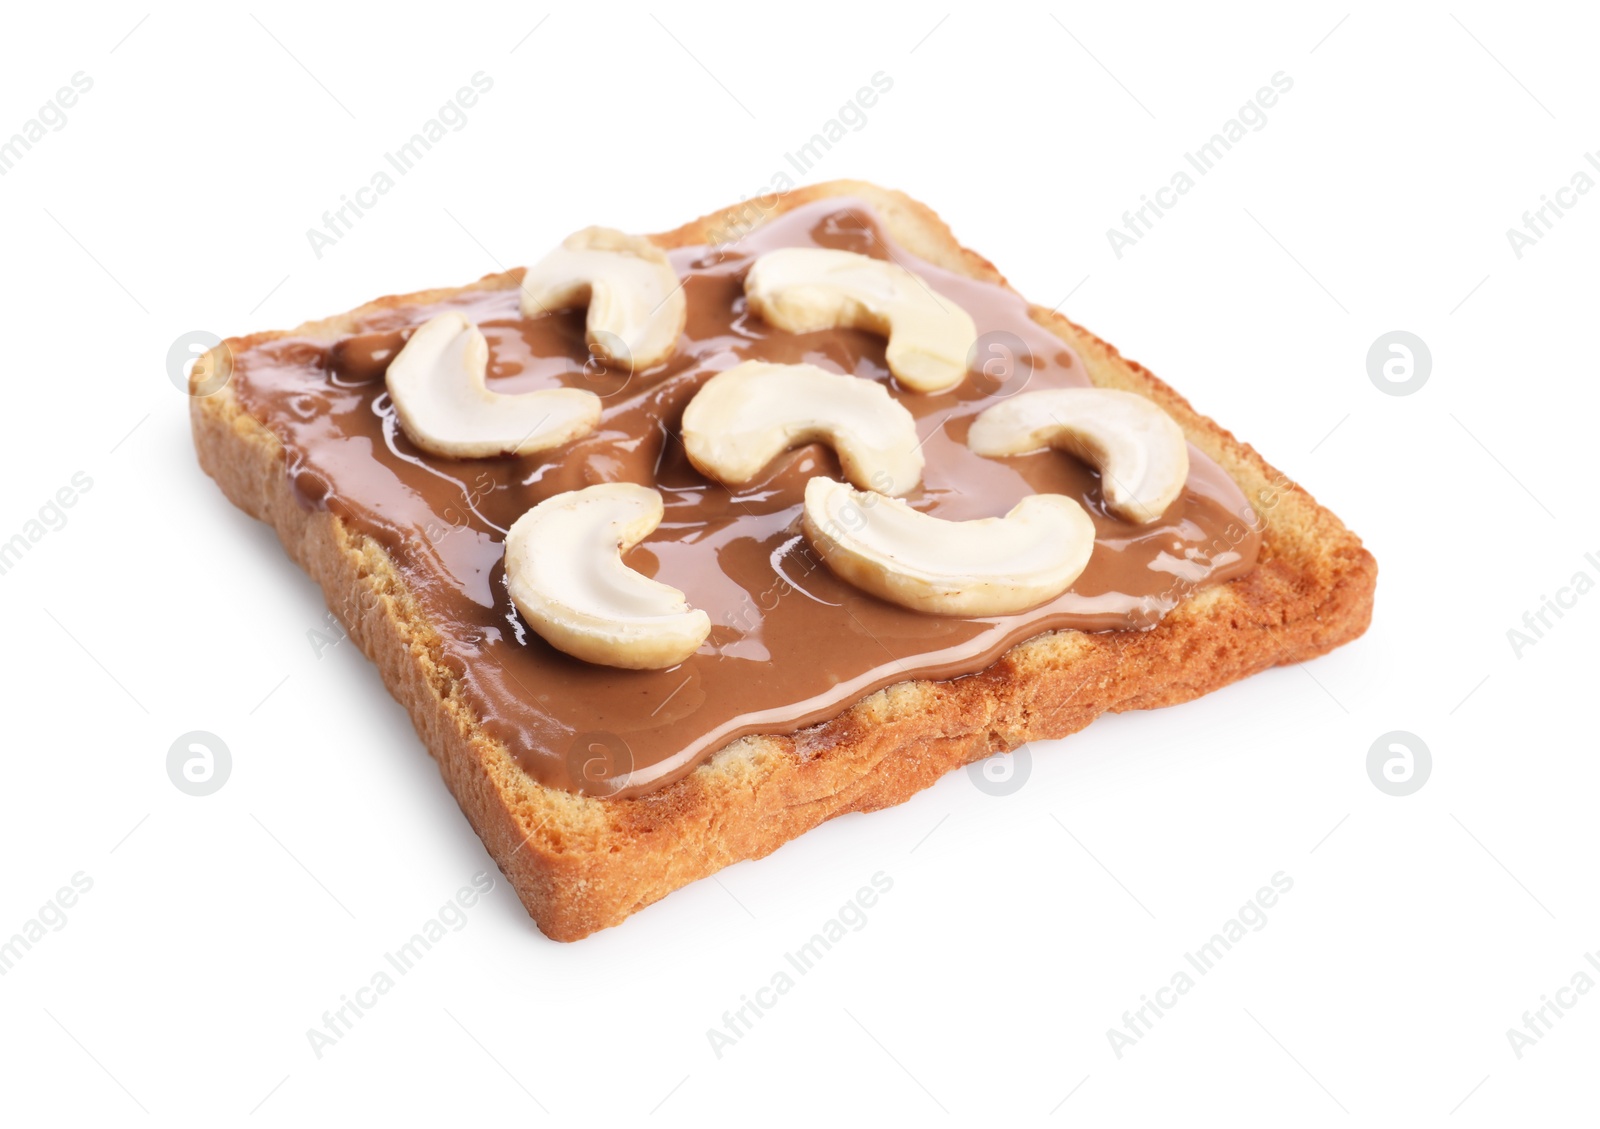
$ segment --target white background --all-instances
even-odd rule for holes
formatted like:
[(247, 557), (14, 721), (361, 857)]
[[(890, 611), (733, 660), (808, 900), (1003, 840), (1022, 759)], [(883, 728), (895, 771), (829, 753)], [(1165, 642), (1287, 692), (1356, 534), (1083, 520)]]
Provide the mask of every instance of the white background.
[[(1505, 235), (1600, 150), (1594, 21), (1578, 6), (1463, 4), (1457, 5), (1016, 8), (839, 5), (624, 8), (455, 5), (28, 8), (8, 16), (0, 75), (0, 138), (82, 70), (94, 88), (0, 180), (6, 394), (1, 541), (81, 470), (94, 485), (0, 582), (6, 630), (7, 761), (0, 791), (0, 939), (19, 929), (80, 870), (94, 886), (0, 981), (0, 1117), (12, 1124), (437, 1122), (758, 1124), (1029, 1120), (1134, 1123), (1489, 1125), (1594, 1119), (1600, 990), (1518, 1058), (1505, 1035), (1600, 950), (1593, 709), (1598, 594), (1589, 594), (1518, 658), (1506, 633), (1600, 554), (1594, 495), (1596, 193), (1517, 259)], [(181, 332), (285, 328), (386, 293), (461, 282), (535, 258), (580, 225), (659, 231), (757, 191), (878, 70), (894, 87), (805, 179), (861, 176), (920, 196), (1033, 300), (1061, 308), (1152, 368), (1339, 513), (1381, 562), (1376, 618), (1365, 638), (1304, 668), (1283, 667), (1178, 709), (1105, 718), (1068, 741), (1033, 746), (1026, 785), (997, 798), (959, 771), (894, 811), (843, 818), (574, 946), (544, 940), (493, 868), (402, 713), (352, 644), (314, 654), (325, 606), (267, 529), (235, 510), (199, 470), (165, 353)], [(495, 83), (468, 118), (320, 260), (305, 236), (478, 70)], [(474, 874), (488, 870), (496, 889), (320, 1060), (305, 1036)], [(1267, 118), (1120, 260), (1105, 236), (1279, 70), (1295, 83)], [(1106, 1035), (1279, 870), (1294, 888), (1143, 1040), (1117, 1058)], [(706, 1036), (879, 870), (894, 886), (853, 932), (719, 1060)], [(182, 795), (164, 768), (174, 738), (201, 728), (227, 741), (234, 772), (215, 796)], [(1433, 774), (1413, 796), (1386, 796), (1367, 778), (1368, 747), (1390, 730), (1414, 732), (1432, 750)], [(1427, 386), (1396, 398), (1368, 380), (1368, 346), (1394, 328), (1420, 334), (1433, 354)]]

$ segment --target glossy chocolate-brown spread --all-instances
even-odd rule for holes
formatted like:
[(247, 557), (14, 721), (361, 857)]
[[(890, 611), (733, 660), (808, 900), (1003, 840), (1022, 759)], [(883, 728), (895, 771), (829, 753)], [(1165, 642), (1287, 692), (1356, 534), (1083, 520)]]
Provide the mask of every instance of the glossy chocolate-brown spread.
[[(1089, 384), (1082, 362), (1013, 292), (929, 265), (890, 243), (868, 205), (834, 199), (795, 208), (730, 245), (686, 247), (670, 252), (687, 297), (688, 325), (671, 359), (634, 374), (590, 360), (581, 309), (522, 319), (517, 288), (461, 292), (436, 304), (374, 310), (342, 340), (278, 337), (235, 358), (234, 390), (244, 408), (282, 440), (295, 493), (305, 506), (326, 508), (386, 549), (432, 625), (463, 700), (531, 775), (542, 783), (587, 794), (633, 796), (664, 786), (740, 735), (791, 732), (827, 720), (878, 688), (912, 678), (949, 679), (983, 670), (1015, 643), (1055, 629), (1148, 629), (1192, 589), (1238, 576), (1254, 565), (1259, 543), (1251, 510), (1234, 482), (1193, 447), (1188, 488), (1159, 521), (1136, 527), (1107, 515), (1095, 471), (1059, 450), (993, 460), (972, 454), (963, 443), (972, 420), (983, 408), (1022, 390)], [(815, 443), (782, 454), (755, 483), (731, 491), (694, 470), (676, 433), (684, 407), (703, 381), (741, 360), (815, 364), (883, 383), (916, 419), (927, 466), (921, 487), (907, 502), (949, 521), (1003, 515), (1029, 493), (1061, 493), (1082, 502), (1099, 533), (1088, 568), (1064, 595), (1023, 614), (960, 619), (919, 613), (876, 599), (834, 576), (809, 547), (799, 523), (804, 486), (812, 475), (842, 476), (832, 449)], [(524, 625), (508, 597), (502, 561), (504, 533), (528, 508), (557, 493), (617, 480), (659, 489), (666, 512), (660, 527), (624, 557), (627, 565), (683, 591), (714, 622), (710, 638), (691, 659), (671, 669), (636, 671), (591, 665), (559, 652)], [(918, 394), (896, 384), (885, 366), (883, 338), (850, 329), (788, 335), (748, 311), (741, 282), (757, 254), (792, 246), (821, 246), (892, 259), (970, 312), (980, 335), (972, 372), (948, 393)], [(522, 458), (454, 460), (424, 455), (401, 433), (384, 386), (384, 371), (413, 328), (446, 309), (459, 309), (480, 326), (490, 346), (489, 386), (507, 394), (565, 385), (596, 392), (605, 406), (597, 429), (565, 447)]]

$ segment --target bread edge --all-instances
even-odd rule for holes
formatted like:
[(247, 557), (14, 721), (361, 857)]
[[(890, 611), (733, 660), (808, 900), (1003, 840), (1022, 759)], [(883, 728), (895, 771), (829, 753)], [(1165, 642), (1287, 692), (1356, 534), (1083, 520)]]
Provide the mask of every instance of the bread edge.
[[(1067, 318), (1035, 306), (1032, 316), (1079, 351), (1095, 383), (1145, 394), (1172, 414), (1195, 444), (1230, 472), (1265, 519), (1260, 562), (1248, 576), (1192, 594), (1150, 632), (1052, 632), (1021, 643), (981, 673), (947, 682), (911, 680), (872, 694), (828, 722), (796, 734), (741, 738), (722, 749), (681, 780), (643, 797), (619, 800), (580, 796), (536, 783), (478, 723), (442, 657), (441, 642), (385, 551), (326, 510), (305, 510), (293, 496), (277, 438), (243, 409), (230, 387), (191, 401), (191, 421), (200, 464), (236, 506), (273, 526), (289, 554), (321, 587), (330, 606), (406, 710), (463, 811), (540, 929), (556, 941), (578, 940), (733, 862), (759, 858), (833, 816), (897, 805), (956, 768), (1030, 741), (1070, 735), (1104, 712), (1151, 708), (1187, 701), (1271, 666), (1310, 659), (1360, 635), (1371, 620), (1377, 565), (1356, 536), (1305, 491), (1145, 369)], [(931, 209), (903, 194), (858, 181), (833, 181), (726, 208), (653, 238), (664, 247), (726, 240), (750, 217), (762, 221), (824, 197), (857, 196), (872, 204), (897, 244), (945, 269), (1006, 286), (992, 263), (960, 245)], [(281, 336), (336, 337), (357, 318), (374, 311), (432, 302), (464, 290), (515, 288), (520, 267), (465, 286), (387, 297), (339, 316), (225, 342), (237, 352)]]

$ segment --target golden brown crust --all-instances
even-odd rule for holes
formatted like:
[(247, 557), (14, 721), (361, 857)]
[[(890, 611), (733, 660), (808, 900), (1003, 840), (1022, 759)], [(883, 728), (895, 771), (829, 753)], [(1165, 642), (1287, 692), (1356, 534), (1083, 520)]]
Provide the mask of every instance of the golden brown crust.
[[(742, 859), (759, 858), (832, 816), (900, 804), (950, 770), (1031, 740), (1065, 736), (1104, 712), (1151, 708), (1186, 701), (1273, 665), (1310, 659), (1360, 635), (1369, 624), (1376, 578), (1375, 560), (1334, 515), (1143, 368), (1064, 317), (1034, 306), (1033, 317), (1079, 350), (1096, 384), (1138, 391), (1166, 407), (1196, 445), (1231, 473), (1265, 520), (1259, 566), (1245, 577), (1192, 594), (1152, 631), (1099, 634), (1055, 632), (1022, 643), (980, 674), (950, 682), (909, 681), (872, 694), (830, 722), (791, 736), (750, 737), (731, 743), (686, 777), (657, 792), (629, 801), (584, 797), (540, 785), (526, 774), (462, 703), (454, 677), (440, 659), (439, 642), (385, 551), (326, 511), (303, 509), (291, 493), (277, 439), (244, 411), (230, 388), (192, 400), (192, 423), (200, 463), (236, 505), (274, 526), (288, 551), (322, 587), (329, 604), (406, 708), (461, 807), (540, 928), (554, 940), (571, 941), (618, 922), (673, 890)], [(872, 203), (897, 243), (930, 262), (975, 278), (1005, 284), (990, 262), (960, 246), (934, 212), (909, 197), (862, 182), (836, 181), (722, 210), (654, 239), (663, 247), (732, 240), (747, 226), (825, 196), (857, 196)], [(301, 326), (293, 335), (336, 338), (363, 313), (436, 301), (458, 291), (439, 290), (382, 299), (349, 314)], [(483, 278), (472, 289), (512, 288), (522, 275), (516, 270)], [(236, 353), (285, 334), (271, 331), (227, 342)]]

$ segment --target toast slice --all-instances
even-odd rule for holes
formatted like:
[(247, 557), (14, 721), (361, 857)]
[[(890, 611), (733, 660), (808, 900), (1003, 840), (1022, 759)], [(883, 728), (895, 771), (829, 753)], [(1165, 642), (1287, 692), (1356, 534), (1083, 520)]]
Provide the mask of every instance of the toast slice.
[[(540, 784), (470, 708), (433, 625), (386, 549), (332, 512), (296, 496), (279, 439), (246, 411), (232, 385), (191, 399), (192, 426), (200, 463), (238, 507), (273, 526), (289, 553), (321, 586), (329, 605), (408, 711), (460, 806), (541, 930), (555, 940), (572, 941), (614, 924), (677, 888), (740, 860), (759, 858), (830, 817), (897, 805), (953, 769), (1033, 740), (1060, 737), (1082, 728), (1102, 713), (1179, 704), (1273, 665), (1308, 660), (1358, 636), (1370, 623), (1377, 565), (1356, 536), (1311, 496), (1140, 366), (1065, 317), (1035, 306), (1030, 316), (1077, 351), (1095, 385), (1132, 391), (1156, 402), (1179, 423), (1191, 443), (1231, 475), (1262, 520), (1258, 562), (1246, 575), (1189, 593), (1156, 627), (1141, 631), (1050, 631), (1017, 645), (980, 673), (950, 681), (907, 680), (870, 694), (829, 720), (791, 735), (755, 735), (733, 740), (674, 783), (631, 799), (588, 796)], [(988, 261), (959, 245), (931, 210), (903, 194), (856, 181), (835, 181), (761, 201), (756, 223), (829, 196), (864, 199), (899, 246), (945, 270), (1005, 287), (1005, 280)], [(515, 289), (523, 276), (516, 268), (462, 288), (388, 297), (339, 317), (225, 342), (234, 357), (288, 335), (335, 341), (372, 314), (419, 309), (465, 292)], [(748, 202), (651, 238), (664, 249), (722, 242), (753, 222)]]

